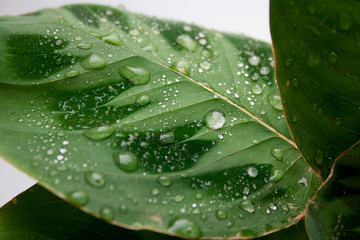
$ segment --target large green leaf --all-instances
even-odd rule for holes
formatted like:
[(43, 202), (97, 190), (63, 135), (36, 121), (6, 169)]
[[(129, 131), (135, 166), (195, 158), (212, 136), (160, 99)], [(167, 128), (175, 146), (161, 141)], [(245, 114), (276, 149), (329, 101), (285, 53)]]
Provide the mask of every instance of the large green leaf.
[(360, 132), (360, 97), (359, 93), (360, 85), (360, 58), (359, 37), (360, 5), (358, 1), (348, 0), (344, 1), (330, 0), (295, 1), (291, 0), (272, 0), (270, 8), (271, 14), (271, 28), (277, 69), (276, 73), (279, 86), (287, 119), (295, 140), (305, 159), (323, 178), (327, 177), (337, 157), (359, 140)]
[(358, 142), (347, 154), (336, 160), (334, 171), (331, 177), (322, 187), (317, 194), (315, 199), (309, 207), (307, 216), (306, 217), (306, 225), (312, 240), (329, 239), (360, 239), (360, 167), (359, 163), (360, 159), (360, 146)]
[[(148, 231), (135, 231), (129, 230), (112, 225), (81, 211), (75, 207), (57, 197), (38, 185), (36, 185), (15, 198), (0, 210), (0, 236), (2, 240), (13, 240), (44, 239), (48, 240), (81, 239), (111, 240), (115, 239), (130, 240), (175, 240), (179, 238), (158, 234)], [(262, 240), (274, 240), (297, 239), (295, 240), (307, 239), (303, 221), (300, 222), (288, 228), (260, 238)], [(104, 216), (109, 213), (108, 211), (104, 211)]]
[(72, 5), (53, 10), (48, 9), (21, 17), (4, 17), (0, 19), (0, 83), (0, 133), (2, 137), (0, 148), (1, 156), (40, 181), (45, 186), (59, 196), (72, 202), (87, 212), (100, 217), (104, 208), (109, 209), (114, 224), (139, 229), (150, 229), (188, 237), (250, 237), (264, 235), (297, 222), (305, 207), (308, 198), (313, 195), (321, 181), (308, 167), (290, 137), (275, 83), (271, 48), (269, 44), (241, 36), (211, 31), (183, 23), (159, 20), (97, 5)]

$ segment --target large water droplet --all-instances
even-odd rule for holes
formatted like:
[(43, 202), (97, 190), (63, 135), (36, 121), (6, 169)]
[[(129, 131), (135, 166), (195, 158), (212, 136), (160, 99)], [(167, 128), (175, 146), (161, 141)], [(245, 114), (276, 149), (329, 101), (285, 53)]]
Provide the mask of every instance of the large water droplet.
[(124, 65), (119, 68), (119, 73), (122, 78), (129, 80), (132, 84), (137, 85), (143, 85), (148, 83), (150, 79), (150, 74), (148, 70), (144, 68)]
[(284, 175), (285, 171), (280, 169), (276, 170), (274, 170), (271, 175), (270, 177), (270, 181), (275, 183), (279, 181)]
[(69, 194), (68, 195), (68, 199), (75, 204), (82, 206), (86, 205), (88, 203), (89, 199), (88, 194), (83, 191), (75, 191)]
[(107, 63), (103, 58), (98, 55), (93, 53), (93, 54), (86, 55), (80, 62), (80, 64), (84, 69), (91, 70), (101, 69), (105, 68), (105, 67)]
[(148, 104), (149, 104), (150, 100), (150, 97), (147, 95), (141, 95), (137, 97), (136, 101), (135, 101), (138, 106), (144, 106)]
[(168, 230), (170, 233), (175, 233), (185, 237), (192, 238), (198, 238), (202, 236), (202, 232), (199, 226), (193, 221), (189, 219), (182, 217), (180, 217), (170, 221), (169, 225)]
[(226, 219), (228, 215), (228, 213), (224, 210), (217, 210), (215, 215), (217, 215), (215, 216), (219, 219)]
[(205, 70), (210, 70), (211, 69), (211, 65), (210, 62), (206, 61), (204, 61), (200, 63), (200, 67)]
[(84, 131), (83, 134), (83, 135), (92, 140), (99, 141), (103, 140), (109, 137), (114, 133), (115, 129), (114, 127), (107, 125), (101, 125), (103, 126), (98, 126)]
[(252, 201), (247, 200), (242, 202), (239, 205), (239, 207), (246, 211), (250, 213), (254, 213), (255, 211), (254, 203), (250, 202)]
[(121, 40), (119, 36), (116, 34), (115, 33), (102, 37), (102, 40), (107, 43), (114, 45), (120, 46), (121, 44)]
[(176, 42), (180, 45), (185, 49), (192, 52), (195, 52), (197, 48), (197, 45), (195, 41), (188, 35), (181, 35), (177, 37)]
[(256, 66), (258, 65), (260, 61), (260, 57), (255, 55), (254, 55), (250, 57), (249, 56), (248, 61), (251, 65)]
[(80, 73), (76, 70), (71, 70), (67, 72), (66, 71), (65, 76), (69, 78), (78, 76), (79, 74)]
[(166, 132), (168, 133), (164, 133), (159, 136), (159, 142), (161, 145), (165, 145), (170, 144), (175, 142), (175, 137), (173, 132)]
[(252, 166), (250, 166), (246, 168), (246, 172), (248, 176), (252, 178), (256, 178), (258, 175), (258, 169)]
[(107, 220), (111, 220), (115, 217), (114, 216), (112, 209), (108, 208), (109, 207), (105, 207), (100, 210), (100, 215), (103, 219)]
[(173, 68), (182, 73), (186, 75), (189, 74), (190, 68), (190, 63), (185, 59), (181, 59), (177, 61), (172, 65)]
[(280, 96), (276, 94), (270, 94), (272, 95), (268, 95), (268, 99), (271, 106), (276, 109), (279, 110), (283, 110), (283, 109)]
[(224, 126), (225, 122), (226, 121), (224, 112), (218, 109), (217, 109), (209, 111), (205, 116), (204, 119), (206, 127), (207, 127), (214, 130), (220, 129)]
[(114, 152), (113, 155), (113, 159), (116, 165), (122, 170), (127, 173), (136, 171), (138, 168), (138, 163), (136, 155), (130, 152), (124, 151), (120, 151), (122, 152)]
[(271, 155), (275, 157), (277, 159), (275, 160), (282, 161), (283, 159), (283, 151), (279, 148), (276, 147), (271, 150)]
[(157, 179), (158, 183), (163, 186), (166, 187), (167, 187), (171, 186), (172, 182), (170, 178), (166, 176), (159, 176)]
[(261, 86), (262, 85), (256, 84), (254, 85), (253, 85), (251, 90), (253, 94), (260, 95), (261, 94), (263, 90)]
[(97, 172), (88, 172), (85, 174), (85, 178), (86, 182), (92, 186), (100, 188), (104, 186), (106, 182), (106, 178), (105, 175), (102, 174)]

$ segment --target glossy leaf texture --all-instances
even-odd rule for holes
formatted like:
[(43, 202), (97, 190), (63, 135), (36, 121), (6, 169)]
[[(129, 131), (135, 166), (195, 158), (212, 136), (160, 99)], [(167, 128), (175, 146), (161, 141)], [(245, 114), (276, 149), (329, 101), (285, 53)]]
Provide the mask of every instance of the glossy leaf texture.
[(278, 0), (272, 0), (270, 8), (271, 16), (271, 27), (276, 63), (276, 74), (286, 116), (295, 141), (306, 160), (325, 180), (328, 176), (336, 158), (359, 140), (360, 130), (360, 97), (359, 93), (360, 85), (360, 73), (359, 66), (360, 62), (359, 37), (360, 27), (359, 23), (360, 17), (360, 6), (358, 1), (314, 0), (310, 1)]
[[(111, 240), (113, 239), (134, 240), (179, 240), (179, 238), (143, 230), (139, 231), (130, 230), (118, 227), (90, 215), (81, 211), (77, 208), (54, 195), (39, 185), (35, 185), (15, 198), (0, 210), (0, 237), (4, 240), (13, 240), (44, 239), (48, 240), (81, 239)], [(262, 240), (290, 240), (294, 239), (298, 240), (307, 239), (307, 237), (304, 226), (304, 220), (288, 228), (260, 238)], [(109, 212), (105, 207), (103, 210), (103, 217), (109, 216)]]
[(113, 8), (95, 5), (71, 5), (56, 9), (49, 9), (20, 17), (5, 17), (0, 20), (1, 35), (0, 112), (1, 156), (26, 172), (56, 194), (100, 218), (103, 207), (110, 208), (112, 224), (139, 229), (150, 229), (189, 238), (210, 237), (252, 237), (261, 236), (296, 223), (307, 202), (322, 182), (307, 166), (289, 135), (274, 78), (272, 51), (270, 45), (247, 37), (213, 31), (178, 22), (159, 20)]
[(360, 158), (360, 146), (358, 142), (348, 153), (336, 160), (336, 163), (332, 177), (324, 184), (317, 194), (312, 204), (310, 204), (306, 218), (306, 225), (312, 240), (329, 239), (360, 239), (360, 168), (359, 164)]

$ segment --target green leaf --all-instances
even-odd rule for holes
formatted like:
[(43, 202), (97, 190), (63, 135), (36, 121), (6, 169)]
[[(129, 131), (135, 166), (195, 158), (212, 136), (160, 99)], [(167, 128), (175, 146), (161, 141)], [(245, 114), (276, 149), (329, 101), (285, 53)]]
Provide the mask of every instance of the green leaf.
[[(132, 240), (148, 240), (146, 239), (163, 240), (175, 240), (178, 238), (159, 234), (148, 231), (134, 231), (118, 227), (81, 211), (75, 207), (54, 195), (39, 185), (35, 185), (15, 198), (5, 206), (0, 209), (0, 238), (3, 240), (25, 240), (29, 239), (46, 240), (82, 239), (107, 240), (117, 239)], [(102, 218), (106, 220), (111, 214), (108, 208), (103, 208), (102, 213)]]
[(360, 61), (359, 37), (360, 27), (358, 23), (360, 19), (360, 6), (358, 2), (350, 0), (342, 1), (331, 0), (327, 1), (319, 0), (310, 1), (272, 0), (270, 8), (271, 16), (271, 28), (277, 69), (276, 73), (285, 112), (291, 130), (302, 154), (311, 167), (321, 174), (324, 179), (328, 176), (336, 158), (359, 140), (360, 132), (360, 127), (358, 123), (360, 119), (360, 97), (359, 93), (360, 85), (360, 71), (359, 67)]
[(99, 217), (104, 206), (113, 211), (113, 223), (138, 229), (149, 229), (187, 237), (256, 237), (295, 224), (306, 206), (307, 199), (314, 194), (321, 181), (307, 166), (290, 137), (281, 107), (274, 78), (272, 53), (270, 45), (247, 37), (217, 32), (178, 22), (160, 20), (97, 5), (71, 5), (57, 9), (40, 11), (28, 16), (1, 18), (0, 23), (1, 68), (0, 73), (0, 133), (3, 138), (0, 145), (1, 156), (32, 176), (59, 196), (77, 205), (82, 209)]
[(306, 218), (306, 225), (312, 240), (323, 239), (360, 239), (360, 190), (359, 186), (360, 172), (360, 167), (359, 163), (360, 157), (360, 146), (358, 142), (347, 154), (342, 156), (337, 160), (331, 177), (321, 188), (318, 192), (314, 201), (310, 204)]

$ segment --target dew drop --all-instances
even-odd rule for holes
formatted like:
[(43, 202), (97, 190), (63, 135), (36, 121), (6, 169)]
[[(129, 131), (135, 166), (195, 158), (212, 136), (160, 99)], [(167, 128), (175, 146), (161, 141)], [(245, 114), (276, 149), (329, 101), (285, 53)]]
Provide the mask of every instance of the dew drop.
[(127, 173), (134, 172), (138, 169), (138, 163), (136, 155), (130, 152), (124, 151), (120, 151), (122, 152), (114, 152), (113, 155), (113, 159), (116, 165), (122, 170)]
[(339, 126), (341, 123), (341, 118), (340, 117), (336, 117), (334, 120), (335, 125)]
[(226, 223), (226, 227), (229, 228), (233, 227), (234, 225), (235, 224), (231, 221), (229, 221)]
[(122, 204), (119, 209), (120, 212), (124, 214), (127, 214), (129, 212), (128, 207), (124, 204)]
[(104, 186), (105, 186), (106, 180), (105, 175), (102, 174), (97, 172), (87, 172), (85, 175), (85, 179), (88, 184), (95, 187), (100, 188)]
[(260, 95), (261, 94), (263, 90), (261, 86), (262, 85), (256, 84), (254, 85), (253, 85), (251, 90), (253, 94)]
[(150, 79), (150, 74), (148, 70), (144, 68), (124, 65), (119, 68), (119, 75), (123, 78), (129, 80), (132, 84), (137, 85), (144, 85), (148, 83)]
[(211, 69), (211, 65), (210, 62), (206, 61), (204, 61), (200, 63), (200, 67), (205, 70), (210, 70)]
[(98, 126), (84, 131), (83, 134), (86, 137), (92, 140), (99, 141), (101, 141), (109, 137), (114, 133), (115, 129), (114, 127), (107, 125), (101, 125), (103, 126)]
[(242, 202), (239, 205), (240, 208), (250, 213), (254, 213), (255, 211), (254, 203), (250, 202), (252, 201), (247, 200)]
[(277, 110), (283, 110), (283, 109), (280, 96), (276, 94), (270, 94), (269, 96), (268, 94), (268, 99), (271, 106)]
[(68, 195), (68, 199), (75, 204), (82, 206), (86, 205), (88, 203), (89, 199), (88, 194), (82, 191), (74, 191)]
[(322, 151), (320, 150), (316, 150), (314, 158), (314, 160), (317, 165), (321, 165), (322, 164), (324, 159), (324, 155)]
[(279, 170), (274, 170), (271, 175), (270, 177), (270, 181), (275, 183), (279, 181), (284, 175), (285, 171), (283, 170), (277, 169)]
[(157, 179), (158, 183), (163, 186), (166, 187), (172, 186), (171, 185), (172, 183), (170, 178), (166, 176), (159, 176)]
[(217, 109), (209, 111), (205, 116), (204, 119), (206, 127), (213, 130), (221, 129), (225, 124), (225, 120), (226, 121), (224, 112), (218, 109)]
[(260, 68), (260, 73), (263, 75), (268, 75), (270, 72), (270, 67), (264, 66)]
[(216, 214), (216, 218), (220, 220), (222, 219), (226, 219), (228, 215), (228, 213), (224, 210), (217, 210), (215, 216)]
[(185, 198), (185, 196), (181, 194), (179, 194), (175, 196), (170, 199), (172, 200), (177, 203), (178, 203), (182, 202)]
[(172, 65), (172, 69), (173, 68), (182, 73), (186, 75), (189, 74), (190, 69), (190, 65), (188, 61), (185, 59), (181, 59), (177, 61)]
[(204, 196), (200, 193), (197, 193), (195, 196), (195, 197), (197, 200), (201, 200), (203, 197)]
[(149, 44), (149, 45), (142, 47), (142, 50), (146, 52), (155, 53), (157, 49), (155, 44)]
[(252, 166), (250, 166), (246, 168), (246, 172), (249, 177), (252, 178), (256, 178), (258, 175), (258, 169)]
[(159, 136), (159, 143), (162, 145), (167, 145), (175, 142), (175, 137), (173, 132), (166, 132), (168, 133), (164, 133)]
[(275, 160), (282, 161), (283, 159), (283, 151), (279, 148), (276, 147), (271, 150), (271, 155), (277, 159)]
[(195, 52), (197, 48), (197, 45), (195, 41), (188, 35), (181, 35), (176, 38), (176, 42), (180, 45), (185, 49), (191, 52)]
[(333, 64), (337, 62), (338, 55), (334, 52), (330, 52), (332, 53), (329, 53), (328, 58), (329, 62)]
[(152, 195), (155, 196), (159, 195), (160, 193), (160, 192), (157, 188), (153, 188), (151, 192)]
[(121, 42), (120, 37), (116, 34), (115, 33), (102, 37), (102, 39), (103, 41), (112, 45), (114, 45), (118, 46), (122, 45)]
[(255, 55), (254, 55), (250, 57), (249, 56), (248, 61), (251, 65), (256, 66), (258, 65), (260, 61), (260, 57)]
[(67, 77), (70, 78), (75, 77), (79, 75), (79, 72), (76, 70), (71, 70), (65, 73), (66, 78)]
[(192, 238), (198, 238), (202, 236), (202, 232), (200, 227), (193, 221), (189, 219), (182, 217), (178, 217), (180, 218), (173, 219), (169, 224), (168, 231), (171, 233), (175, 233), (185, 237)]
[(92, 53), (92, 54), (87, 55), (80, 61), (80, 65), (85, 69), (90, 70), (94, 70), (101, 69), (105, 68), (105, 67), (107, 63), (103, 58), (96, 54)]
[(90, 43), (81, 43), (76, 46), (76, 47), (80, 49), (87, 50), (92, 48), (92, 44)]
[(112, 209), (111, 209), (107, 207), (103, 207), (100, 211), (100, 215), (103, 219), (107, 220), (111, 220), (115, 217), (114, 216)]
[(140, 97), (139, 95), (135, 101), (138, 106), (144, 106), (148, 104), (149, 104), (150, 100), (150, 97), (147, 95), (140, 95)]
[(269, 202), (269, 208), (274, 211), (278, 210), (277, 209), (277, 205), (276, 204), (271, 202), (270, 204)]

